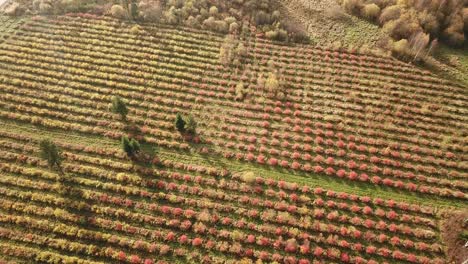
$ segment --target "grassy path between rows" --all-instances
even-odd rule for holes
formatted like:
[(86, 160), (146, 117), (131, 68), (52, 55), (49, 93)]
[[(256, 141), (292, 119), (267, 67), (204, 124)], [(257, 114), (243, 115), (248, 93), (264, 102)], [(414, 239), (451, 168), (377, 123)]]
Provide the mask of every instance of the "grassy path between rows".
[[(402, 191), (392, 188), (359, 182), (354, 182), (344, 179), (310, 173), (299, 172), (244, 162), (217, 157), (213, 155), (202, 155), (198, 153), (184, 152), (161, 148), (159, 151), (159, 158), (166, 159), (197, 165), (202, 165), (220, 168), (224, 168), (234, 173), (239, 172), (251, 171), (258, 175), (266, 178), (281, 179), (286, 181), (295, 182), (313, 187), (320, 187), (338, 192), (342, 192), (385, 199), (392, 199), (396, 201), (402, 201), (414, 204), (422, 204), (437, 207), (455, 207), (459, 209), (467, 209), (468, 207), (463, 201), (439, 197), (432, 195), (425, 195), (406, 191)], [(6, 131), (16, 133), (30, 137), (41, 139), (48, 138), (58, 142), (96, 146), (103, 148), (120, 148), (120, 141), (98, 136), (65, 131), (47, 129), (29, 124), (25, 124), (8, 120), (0, 119), (0, 131)], [(143, 149), (150, 149), (153, 147), (143, 143)]]

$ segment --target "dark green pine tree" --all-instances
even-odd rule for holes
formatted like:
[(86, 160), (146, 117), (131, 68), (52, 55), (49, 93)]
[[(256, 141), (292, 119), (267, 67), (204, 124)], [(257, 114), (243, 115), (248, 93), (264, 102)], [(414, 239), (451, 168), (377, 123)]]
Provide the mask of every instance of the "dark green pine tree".
[(187, 118), (185, 125), (185, 130), (189, 133), (193, 135), (197, 134), (196, 133), (197, 124), (193, 116), (191, 115), (190, 114)]
[(133, 148), (130, 142), (130, 141), (127, 136), (122, 136), (121, 141), (121, 145), (124, 152), (126, 152), (128, 156), (132, 156), (133, 154)]
[(131, 139), (130, 142), (130, 144), (132, 151), (133, 154), (138, 153), (141, 149), (140, 145), (138, 141), (134, 139)]
[(122, 120), (126, 120), (126, 117), (128, 113), (128, 109), (125, 102), (124, 102), (122, 98), (118, 96), (114, 96), (112, 99), (112, 105), (111, 109), (113, 113), (119, 114), (121, 116)]
[(136, 153), (140, 152), (141, 148), (140, 144), (137, 140), (133, 139), (130, 139), (126, 136), (122, 136), (121, 140), (121, 144), (122, 148), (126, 154), (130, 157), (134, 156)]
[(45, 139), (40, 142), (40, 155), (42, 159), (46, 160), (50, 168), (55, 166), (59, 169), (61, 169), (61, 160), (62, 162), (61, 154), (58, 148), (55, 143), (54, 144), (51, 140)]
[(175, 126), (177, 130), (181, 133), (184, 133), (185, 131), (185, 127), (186, 123), (183, 119), (182, 115), (179, 113), (177, 113), (175, 122)]

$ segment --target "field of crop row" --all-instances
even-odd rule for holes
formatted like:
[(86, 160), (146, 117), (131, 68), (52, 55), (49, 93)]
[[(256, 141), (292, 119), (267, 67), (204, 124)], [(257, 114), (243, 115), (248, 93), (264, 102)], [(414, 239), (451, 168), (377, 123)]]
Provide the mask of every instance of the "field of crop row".
[[(241, 41), (247, 49), (240, 66), (224, 66), (218, 59), (225, 37), (203, 31), (158, 24), (131, 25), (107, 18), (97, 18), (90, 15), (73, 15), (60, 17), (34, 17), (23, 22), (2, 17), (0, 51), (0, 262), (25, 263), (237, 263), (241, 260), (286, 263), (445, 263), (447, 256), (438, 205), (462, 205), (468, 198), (468, 165), (466, 153), (467, 95), (464, 89), (425, 71), (390, 58), (297, 45), (286, 46), (252, 37)], [(49, 136), (63, 152), (62, 173), (49, 167), (39, 156), (39, 140)], [(146, 162), (130, 160), (118, 144), (123, 135), (140, 140), (145, 153), (157, 146), (160, 152)], [(177, 132), (174, 123), (177, 112), (193, 116), (198, 124), (196, 136), (189, 136)], [(109, 110), (114, 95), (125, 99), (129, 112), (125, 122)], [(273, 72), (278, 76), (284, 98), (278, 98), (260, 81)], [(237, 97), (239, 82), (245, 86), (243, 99)]]
[[(154, 263), (160, 261), (218, 262), (246, 257), (284, 263), (324, 263), (334, 262), (369, 263), (445, 263), (437, 217), (434, 208), (343, 193), (258, 177), (246, 178), (223, 169), (167, 160), (162, 160), (150, 167), (132, 164), (120, 150), (59, 142), (64, 158), (63, 170), (67, 176), (60, 184), (56, 181), (62, 177), (47, 168), (47, 164), (38, 158), (37, 139), (1, 131), (0, 180), (1, 217), (0, 240), (2, 254), (20, 262), (32, 259), (39, 262), (106, 263), (121, 261), (128, 263)], [(65, 185), (68, 190), (65, 194), (60, 191)]]
[[(60, 17), (56, 19), (36, 18), (26, 23), (0, 47), (0, 114), (2, 118), (21, 121), (44, 126), (120, 139), (126, 127), (108, 109), (111, 97), (117, 95), (127, 100), (130, 111), (128, 120), (136, 129), (134, 137), (149, 143), (180, 150), (194, 150), (267, 166), (277, 166), (292, 170), (357, 181), (413, 192), (466, 200), (468, 166), (464, 142), (467, 120), (467, 97), (462, 88), (432, 76), (427, 72), (388, 58), (323, 50), (317, 48), (280, 46), (260, 40), (251, 39), (247, 43), (246, 67), (234, 69), (222, 66), (218, 59), (222, 37), (199, 31), (183, 31), (163, 25), (147, 25), (137, 34), (114, 20), (73, 17)], [(284, 101), (270, 98), (257, 82), (259, 76), (267, 74), (272, 64), (280, 73), (286, 93)], [(173, 126), (177, 112), (193, 114), (199, 124), (195, 145), (186, 142)], [(250, 90), (242, 102), (234, 100), (236, 84), (242, 81)]]

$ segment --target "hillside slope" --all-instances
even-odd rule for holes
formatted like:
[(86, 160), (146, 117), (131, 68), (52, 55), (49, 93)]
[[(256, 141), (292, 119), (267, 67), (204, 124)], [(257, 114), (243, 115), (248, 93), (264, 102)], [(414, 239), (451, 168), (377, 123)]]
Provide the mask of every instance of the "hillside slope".
[(296, 0), (282, 0), (278, 2), (284, 17), (295, 21), (305, 28), (309, 35), (313, 44), (323, 46), (328, 46), (338, 42), (345, 47), (353, 46), (356, 47), (366, 46), (369, 48), (376, 48), (377, 41), (382, 37), (381, 29), (378, 26), (353, 16), (346, 14), (342, 11), (337, 14), (333, 15), (331, 10), (339, 7), (335, 0), (318, 0), (314, 1)]
[[(422, 70), (388, 57), (336, 51), (305, 45), (286, 45), (252, 37), (240, 41), (246, 49), (240, 67), (220, 63), (220, 49), (226, 41), (224, 36), (204, 31), (158, 24), (136, 24), (90, 15), (71, 15), (56, 17), (36, 17), (24, 20), (0, 45), (0, 231), (0, 259), (14, 263), (34, 262), (109, 263), (238, 263), (241, 258), (246, 264), (259, 260), (286, 263), (444, 263), (447, 256), (441, 234), (439, 208), (467, 209), (468, 169), (466, 146), (468, 110), (466, 89)], [(49, 167), (39, 156), (39, 141), (50, 137), (63, 151), (62, 173)], [(120, 140), (125, 135), (137, 139), (150, 159), (144, 161), (129, 158), (121, 149)], [(174, 124), (177, 113), (193, 116), (198, 125), (194, 137), (179, 133)], [(109, 110), (113, 96), (122, 97), (130, 110), (124, 121)]]

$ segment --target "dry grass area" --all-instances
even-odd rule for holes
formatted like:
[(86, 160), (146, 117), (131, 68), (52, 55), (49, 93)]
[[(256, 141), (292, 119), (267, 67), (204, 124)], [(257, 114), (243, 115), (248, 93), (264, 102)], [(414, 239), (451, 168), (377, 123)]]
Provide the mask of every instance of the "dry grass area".
[(452, 78), (454, 78), (461, 82), (466, 86), (468, 83), (468, 46), (461, 48), (457, 49), (448, 47), (449, 46), (442, 45), (436, 54), (434, 54), (434, 58), (440, 63), (440, 67), (442, 71)]
[(369, 47), (376, 47), (376, 44), (382, 34), (379, 27), (362, 19), (338, 11), (338, 4), (333, 0), (316, 0), (312, 1), (298, 0), (284, 0), (280, 1), (281, 11), (288, 19), (292, 19), (301, 24), (306, 29), (310, 36), (312, 44), (323, 45), (330, 45), (334, 43), (339, 42), (347, 46), (361, 46), (365, 45)]

